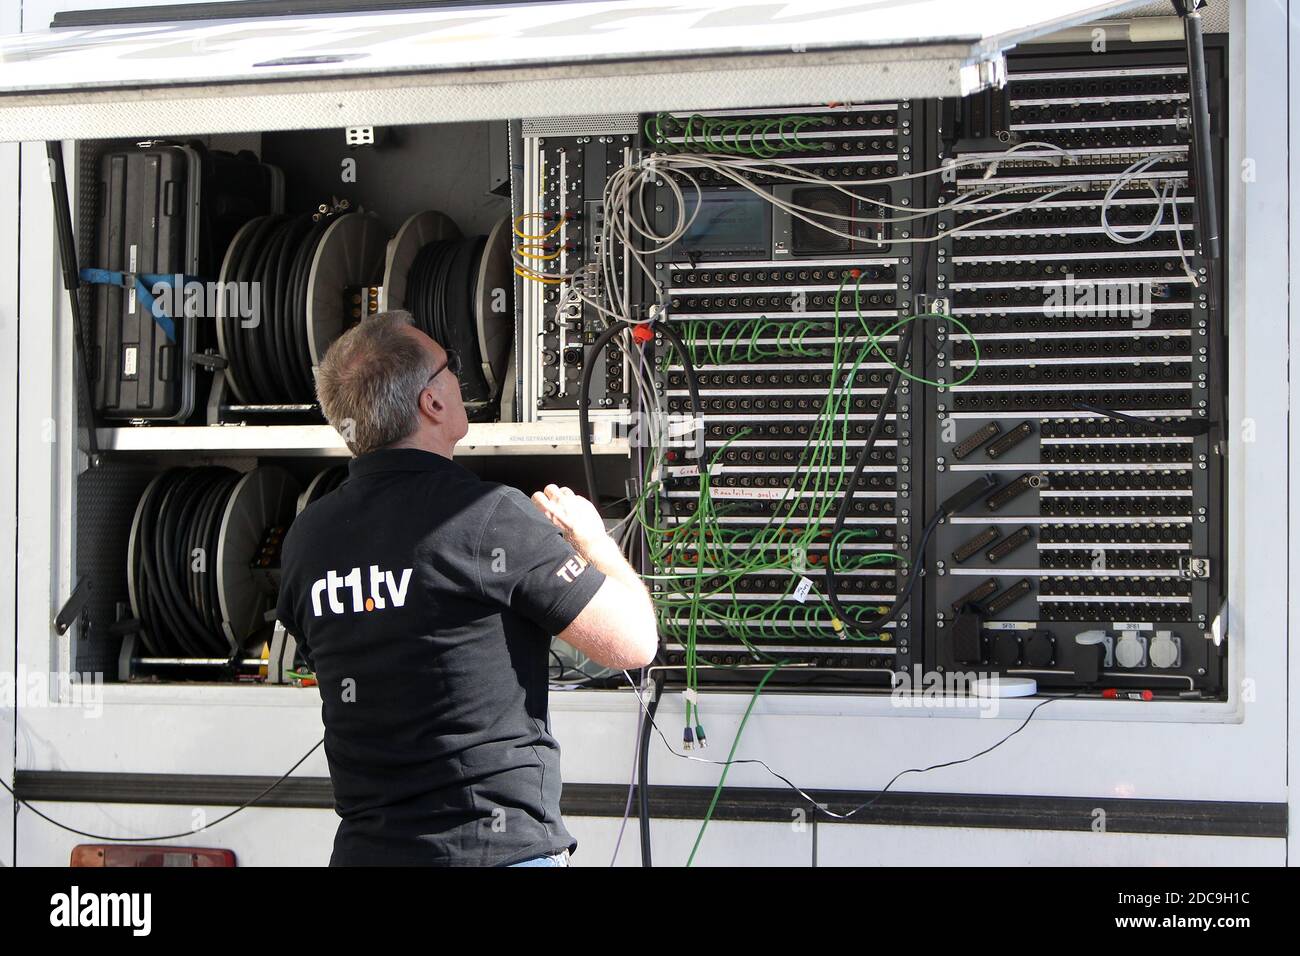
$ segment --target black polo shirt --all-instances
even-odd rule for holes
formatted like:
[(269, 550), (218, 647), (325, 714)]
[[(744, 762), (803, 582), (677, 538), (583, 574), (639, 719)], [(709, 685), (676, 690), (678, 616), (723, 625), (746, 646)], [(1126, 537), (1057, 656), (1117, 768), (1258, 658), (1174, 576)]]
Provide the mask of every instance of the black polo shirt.
[(560, 752), (548, 723), (549, 637), (568, 626), (596, 593), (605, 576), (583, 560), (521, 491), (481, 480), (448, 458), (411, 448), (371, 452), (351, 462), (347, 481), (298, 515), (285, 540), (278, 618), (298, 639), (320, 685), (327, 757), (340, 818), (331, 864), (503, 865), (577, 846), (560, 818)]

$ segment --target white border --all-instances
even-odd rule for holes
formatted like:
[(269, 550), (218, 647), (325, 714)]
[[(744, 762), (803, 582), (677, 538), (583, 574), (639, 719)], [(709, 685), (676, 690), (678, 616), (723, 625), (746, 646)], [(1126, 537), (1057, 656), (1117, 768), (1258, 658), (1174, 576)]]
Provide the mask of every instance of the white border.
[[(1286, 14), (1272, 5), (1234, 0), (1231, 170), (1254, 158), (1260, 178), (1248, 188), (1235, 177), (1229, 186), (1230, 296), (1232, 419), (1254, 418), (1260, 440), (1247, 446), (1235, 434), (1229, 458), (1230, 618), (1234, 696), (1227, 704), (1052, 704), (1012, 743), (976, 763), (904, 780), (899, 790), (1285, 802), (1287, 792), (1287, 568), (1282, 556), (1280, 510), (1288, 459), (1288, 333), (1279, 315), (1287, 294), (1287, 213), (1279, 182), (1288, 157), (1285, 127), (1278, 122), (1278, 64), (1286, 61)], [(20, 714), (19, 767), (135, 772), (279, 774), (308, 748), (320, 734), (319, 703), (312, 691), (241, 688), (194, 689), (123, 687), (109, 689), (104, 715), (95, 722), (66, 707)], [(22, 368), (54, 371), (25, 379), (19, 422), (21, 488), (19, 573), (27, 599), (19, 607), (22, 661), (34, 670), (62, 659), (49, 622), (70, 589), (72, 438), (65, 413), (71, 397), (67, 311), (59, 296), (43, 150), (23, 148), (23, 296)], [(1028, 704), (1008, 701), (996, 721), (917, 710), (898, 720), (883, 701), (850, 697), (771, 696), (759, 702), (738, 756), (760, 756), (804, 787), (874, 789), (900, 769), (972, 754), (1012, 729)], [(555, 729), (565, 748), (564, 774), (570, 782), (625, 783), (630, 766), (636, 703), (627, 695), (574, 692), (552, 696)], [(704, 695), (703, 706), (712, 746), (704, 756), (722, 756), (744, 708), (745, 695)], [(716, 768), (668, 758), (656, 741), (653, 776), (655, 783), (701, 785), (716, 782)], [(58, 840), (34, 826), (22, 862), (56, 862)], [(729, 775), (730, 786), (773, 786), (762, 769), (741, 766)], [(670, 740), (680, 727), (681, 700), (671, 695), (659, 711)], [(63, 423), (55, 448), (40, 443), (40, 420), (46, 414)], [(943, 862), (941, 847), (952, 836), (937, 832), (925, 860)], [(1244, 704), (1238, 692), (1240, 677), (1254, 679), (1254, 703)], [(299, 773), (325, 774), (319, 753)], [(60, 316), (57, 337), (44, 317)]]

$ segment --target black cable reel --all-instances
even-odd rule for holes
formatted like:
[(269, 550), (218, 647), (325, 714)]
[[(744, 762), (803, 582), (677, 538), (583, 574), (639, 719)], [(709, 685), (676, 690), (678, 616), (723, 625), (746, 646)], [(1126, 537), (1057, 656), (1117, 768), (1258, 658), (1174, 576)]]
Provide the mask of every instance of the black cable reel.
[(295, 515), (300, 514), (311, 504), (338, 488), (348, 478), (348, 469), (346, 465), (340, 465), (327, 468), (317, 474), (310, 480), (297, 499), (295, 510)]
[(361, 211), (297, 216), (273, 215), (252, 219), (241, 228), (226, 250), (219, 277), (223, 294), (218, 297), (217, 329), (218, 349), (227, 366), (220, 373), (237, 410), (260, 412), (309, 410), (315, 401), (314, 370), (335, 338), (366, 314), (364, 291), (375, 286), (382, 272), (385, 234), (378, 217)]
[(139, 624), (136, 635), (146, 658), (166, 659), (184, 665), (185, 659), (232, 660), (244, 653), (257, 650), (269, 639), (279, 580), (280, 545), (295, 514), (300, 490), (298, 482), (283, 469), (265, 465), (244, 473), (222, 466), (172, 467), (153, 479), (142, 494), (134, 513), (128, 543), (128, 592), (131, 612)]
[(462, 359), (460, 385), (468, 416), (473, 421), (494, 420), (503, 389), (514, 334), (513, 273), (510, 252), (511, 237), (509, 216), (497, 221), (487, 236), (465, 237), (448, 216), (434, 210), (412, 215), (388, 244), (380, 302), (381, 310), (407, 310), (412, 314), (415, 326), (448, 349), (456, 350)]
[[(267, 655), (266, 678), (269, 684), (285, 684), (298, 682), (310, 668), (302, 654), (295, 636), (288, 633), (284, 627), (277, 621), (272, 632)], [(294, 510), (295, 517), (302, 514), (305, 509), (339, 487), (348, 477), (347, 465), (337, 465), (323, 469), (311, 478), (297, 497)], [(261, 555), (264, 560), (271, 560), (274, 556), (274, 542), (269, 540)]]

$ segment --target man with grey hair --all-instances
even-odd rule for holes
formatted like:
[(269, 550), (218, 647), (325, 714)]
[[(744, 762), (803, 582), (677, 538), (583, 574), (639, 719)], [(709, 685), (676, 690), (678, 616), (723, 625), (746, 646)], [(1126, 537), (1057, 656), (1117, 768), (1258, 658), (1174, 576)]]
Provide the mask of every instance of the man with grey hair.
[(565, 865), (576, 844), (560, 817), (559, 747), (548, 727), (549, 639), (557, 636), (606, 667), (645, 667), (657, 652), (657, 635), (650, 597), (590, 502), (554, 484), (528, 498), (514, 488), (482, 481), (452, 460), (456, 444), (469, 430), (458, 381), (459, 357), (416, 329), (403, 311), (368, 317), (333, 343), (316, 374), (322, 411), (354, 452), (347, 481), (300, 514), (284, 540), (278, 618), (298, 640), (321, 690), (326, 752), (340, 820), (331, 865)]

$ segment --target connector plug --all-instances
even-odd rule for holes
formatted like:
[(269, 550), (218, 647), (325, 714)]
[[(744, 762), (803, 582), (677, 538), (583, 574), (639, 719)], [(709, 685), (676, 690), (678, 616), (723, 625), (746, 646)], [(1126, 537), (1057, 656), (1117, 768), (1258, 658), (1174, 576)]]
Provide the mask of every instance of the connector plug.
[(990, 475), (986, 474), (970, 483), (952, 495), (943, 502), (940, 509), (944, 515), (952, 515), (964, 510), (982, 498), (996, 486), (996, 480)]

